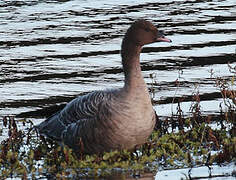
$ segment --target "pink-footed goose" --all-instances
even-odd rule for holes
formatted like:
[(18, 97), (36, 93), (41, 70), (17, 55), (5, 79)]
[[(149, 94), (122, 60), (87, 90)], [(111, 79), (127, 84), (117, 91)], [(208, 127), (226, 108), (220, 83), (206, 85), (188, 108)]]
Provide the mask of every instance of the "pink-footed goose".
[(123, 40), (121, 52), (122, 62), (125, 78), (124, 86), (119, 89), (112, 89), (101, 91), (96, 91), (77, 98), (68, 103), (65, 108), (50, 117), (36, 127), (39, 133), (55, 140), (62, 142), (72, 148), (77, 152), (82, 151), (89, 154), (120, 149), (132, 149), (139, 145), (145, 143), (152, 132), (156, 121), (155, 115), (147, 87), (145, 82), (142, 76), (140, 64), (140, 55), (142, 47), (147, 44), (163, 41), (164, 42), (170, 42), (172, 41), (164, 37), (163, 33), (159, 31), (153, 24), (145, 20), (136, 20), (127, 31)]

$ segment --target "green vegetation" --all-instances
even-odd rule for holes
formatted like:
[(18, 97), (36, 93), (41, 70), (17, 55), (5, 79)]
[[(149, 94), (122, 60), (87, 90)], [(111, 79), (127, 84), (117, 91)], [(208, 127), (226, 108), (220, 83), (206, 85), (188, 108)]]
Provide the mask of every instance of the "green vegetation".
[[(161, 121), (158, 128), (153, 132), (148, 142), (142, 146), (132, 151), (126, 151), (128, 150), (108, 152), (102, 154), (96, 155), (75, 154), (72, 150), (65, 146), (61, 146), (39, 136), (33, 128), (33, 123), (29, 120), (15, 120), (14, 117), (4, 117), (1, 122), (3, 126), (0, 130), (0, 135), (5, 139), (1, 142), (0, 149), (0, 179), (11, 177), (20, 177), (23, 179), (31, 178), (48, 177), (66, 178), (71, 177), (96, 177), (105, 176), (115, 171), (134, 173), (156, 172), (158, 167), (169, 168), (194, 167), (203, 165), (210, 166), (213, 164), (219, 164), (227, 162), (232, 162), (236, 160), (236, 93), (232, 88), (235, 83), (234, 79), (236, 74), (233, 67), (231, 68), (233, 75), (229, 82), (224, 79), (216, 78), (216, 82), (223, 99), (222, 103), (227, 107), (227, 112), (220, 107), (220, 116), (205, 116), (201, 114), (200, 97), (197, 91), (193, 96), (191, 111), (192, 115), (185, 118), (181, 110), (181, 100), (178, 100), (178, 110), (176, 114)], [(213, 128), (213, 123), (217, 124), (217, 128)]]

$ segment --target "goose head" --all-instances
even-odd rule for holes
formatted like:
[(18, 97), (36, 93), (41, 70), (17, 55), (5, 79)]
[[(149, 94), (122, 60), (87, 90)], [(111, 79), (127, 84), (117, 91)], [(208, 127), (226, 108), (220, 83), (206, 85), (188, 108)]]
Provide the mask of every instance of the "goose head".
[(144, 20), (136, 20), (127, 31), (125, 38), (129, 40), (127, 41), (132, 41), (135, 45), (139, 46), (143, 46), (147, 44), (150, 44), (156, 42), (171, 42), (171, 40), (165, 37), (162, 31), (159, 31), (156, 26), (154, 26), (151, 22)]

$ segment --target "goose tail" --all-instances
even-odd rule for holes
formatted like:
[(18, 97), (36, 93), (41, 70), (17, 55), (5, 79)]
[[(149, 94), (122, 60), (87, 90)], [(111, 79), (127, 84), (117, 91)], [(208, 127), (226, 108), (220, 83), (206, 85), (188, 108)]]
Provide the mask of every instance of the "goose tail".
[(60, 121), (59, 116), (59, 112), (55, 114), (49, 117), (49, 118), (38, 125), (35, 126), (36, 131), (41, 135), (42, 135), (48, 138), (58, 141), (62, 141), (62, 134), (63, 132), (66, 128), (66, 126)]

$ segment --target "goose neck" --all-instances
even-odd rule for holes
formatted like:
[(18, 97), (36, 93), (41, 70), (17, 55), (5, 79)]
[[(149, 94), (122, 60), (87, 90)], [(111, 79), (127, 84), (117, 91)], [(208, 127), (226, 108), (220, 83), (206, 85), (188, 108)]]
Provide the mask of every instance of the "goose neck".
[(125, 38), (122, 43), (122, 51), (121, 49), (122, 62), (125, 78), (125, 87), (128, 88), (134, 88), (136, 87), (141, 85), (139, 84), (144, 84), (144, 82), (141, 71), (140, 62), (140, 55), (142, 47), (134, 43), (127, 38)]

